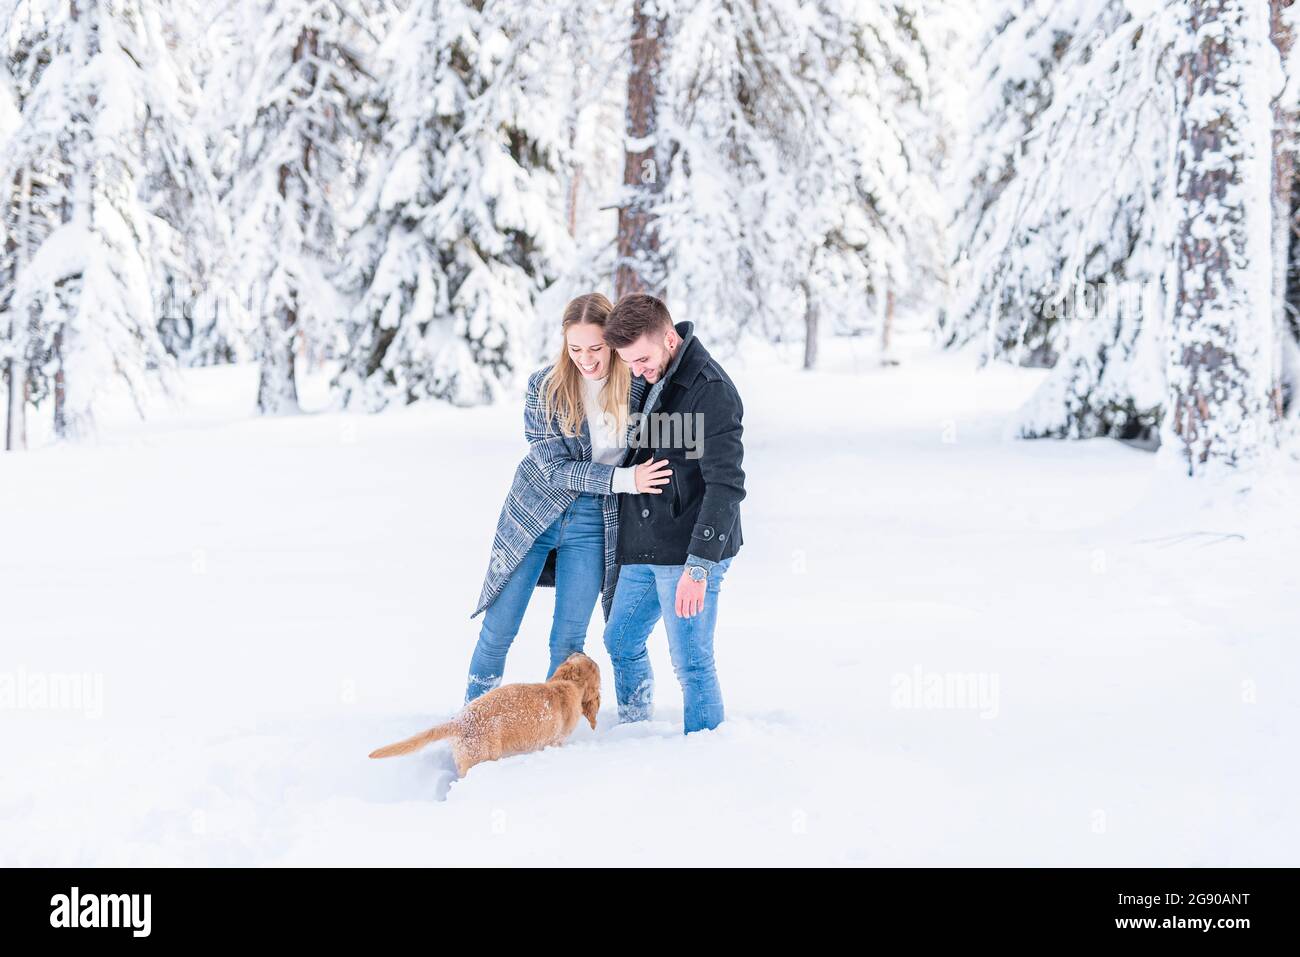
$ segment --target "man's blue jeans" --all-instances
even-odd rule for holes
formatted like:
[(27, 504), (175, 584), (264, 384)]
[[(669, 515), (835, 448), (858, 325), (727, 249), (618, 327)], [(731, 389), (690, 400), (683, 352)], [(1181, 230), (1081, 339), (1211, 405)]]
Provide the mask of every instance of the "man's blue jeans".
[(497, 597), (487, 609), (471, 662), (465, 701), (469, 702), (501, 684), (507, 653), (517, 633), (549, 552), (556, 549), (556, 580), (554, 616), (550, 636), (550, 664), (547, 677), (574, 651), (582, 651), (591, 617), (604, 582), (604, 529), (602, 496), (581, 492), (576, 499), (534, 543)]
[(685, 566), (632, 564), (622, 566), (604, 640), (613, 665), (620, 721), (626, 722), (651, 719), (653, 712), (653, 676), (646, 645), (652, 630), (661, 616), (665, 621), (672, 664), (683, 692), (685, 733), (717, 727), (724, 720), (724, 708), (714, 662), (713, 641), (721, 583), (732, 559), (717, 562), (710, 571), (703, 610), (688, 620), (675, 615), (676, 588)]

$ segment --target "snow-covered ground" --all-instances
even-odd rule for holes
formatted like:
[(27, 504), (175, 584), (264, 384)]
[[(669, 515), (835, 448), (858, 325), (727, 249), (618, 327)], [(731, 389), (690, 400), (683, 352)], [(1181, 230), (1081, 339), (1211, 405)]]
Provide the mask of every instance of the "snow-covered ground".
[[(472, 410), (422, 406), (377, 416), (314, 414), (266, 420), (248, 414), (256, 378), (248, 367), (188, 372), (189, 405), (146, 423), (106, 420), (96, 443), (0, 456), (0, 864), (882, 864), (1295, 865), (1300, 858), (1297, 734), (1300, 729), (1300, 471), (1293, 462), (1242, 505), (1164, 471), (1154, 456), (1109, 441), (1024, 443), (1005, 438), (1006, 423), (1042, 374), (1004, 368), (977, 373), (967, 357), (918, 351), (898, 368), (879, 368), (865, 343), (828, 344), (825, 370), (809, 375), (761, 356), (730, 366), (747, 404), (745, 544), (725, 584), (716, 648), (729, 719), (717, 732), (681, 736), (681, 704), (660, 626), (651, 646), (660, 689), (657, 721), (618, 726), (598, 612), (588, 639), (608, 685), (597, 731), (581, 726), (567, 746), (479, 767), (455, 784), (444, 744), (409, 758), (370, 762), (367, 751), (445, 719), (458, 706), (478, 622), (470, 622), (498, 509), (523, 446), (518, 405)], [(506, 680), (540, 680), (553, 593), (540, 590), (513, 651)], [(76, 674), (84, 700), (41, 703), (39, 693)]]

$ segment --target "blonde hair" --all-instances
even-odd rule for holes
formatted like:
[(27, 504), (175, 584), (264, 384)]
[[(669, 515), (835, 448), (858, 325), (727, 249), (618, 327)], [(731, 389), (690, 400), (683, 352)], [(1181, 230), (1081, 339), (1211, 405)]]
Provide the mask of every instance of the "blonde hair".
[[(568, 353), (567, 331), (573, 324), (588, 323), (603, 327), (613, 307), (609, 299), (601, 293), (588, 293), (575, 298), (565, 308), (562, 323), (562, 339), (559, 355), (542, 383), (542, 401), (547, 420), (558, 418), (564, 434), (574, 436), (580, 434), (586, 415), (583, 399), (583, 386), (581, 373)], [(626, 427), (628, 398), (631, 380), (630, 370), (614, 350), (609, 348), (607, 379), (599, 397), (601, 407), (614, 425), (616, 434), (622, 435)]]

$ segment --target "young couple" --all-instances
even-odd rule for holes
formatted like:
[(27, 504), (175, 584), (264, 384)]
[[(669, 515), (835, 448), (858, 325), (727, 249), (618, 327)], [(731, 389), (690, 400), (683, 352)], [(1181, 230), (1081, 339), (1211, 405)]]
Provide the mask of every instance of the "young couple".
[(672, 663), (683, 692), (685, 733), (717, 727), (725, 715), (714, 663), (713, 638), (721, 582), (742, 542), (739, 505), (745, 494), (742, 466), (742, 404), (732, 381), (695, 336), (691, 322), (674, 323), (662, 300), (635, 293), (613, 305), (600, 293), (574, 298), (563, 315), (563, 344), (556, 362), (529, 377), (524, 415), (529, 454), (520, 464), (498, 521), (491, 559), (475, 615), (486, 611), (470, 666), (466, 702), (499, 685), (507, 654), (538, 584), (556, 587), (548, 677), (572, 652), (581, 651), (598, 594), (606, 620), (604, 642), (613, 664), (620, 721), (648, 720), (653, 712), (653, 677), (645, 646), (658, 619), (664, 617)]

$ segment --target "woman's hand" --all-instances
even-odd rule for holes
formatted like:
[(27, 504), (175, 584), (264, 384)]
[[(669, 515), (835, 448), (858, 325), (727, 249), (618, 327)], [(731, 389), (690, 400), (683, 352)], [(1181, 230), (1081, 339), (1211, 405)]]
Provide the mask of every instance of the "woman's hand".
[(651, 460), (636, 466), (634, 474), (638, 493), (661, 494), (662, 490), (659, 486), (668, 484), (672, 469), (662, 468), (669, 461), (665, 459), (656, 461)]

